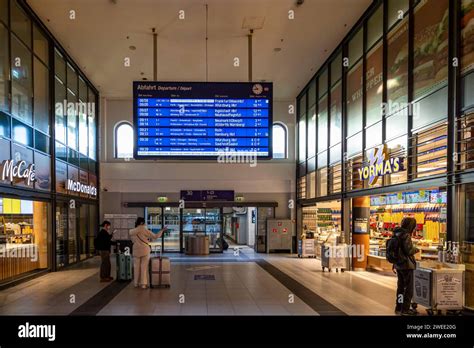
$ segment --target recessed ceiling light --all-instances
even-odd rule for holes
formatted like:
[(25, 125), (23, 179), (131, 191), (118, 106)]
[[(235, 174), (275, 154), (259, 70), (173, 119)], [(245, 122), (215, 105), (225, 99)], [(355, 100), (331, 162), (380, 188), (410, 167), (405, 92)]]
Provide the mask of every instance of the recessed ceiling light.
[(136, 46), (131, 45), (130, 47), (129, 45), (129, 49), (133, 51), (134, 50), (136, 50)]
[(283, 49), (279, 47), (275, 47), (277, 48), (274, 48), (275, 53), (276, 52), (279, 52)]

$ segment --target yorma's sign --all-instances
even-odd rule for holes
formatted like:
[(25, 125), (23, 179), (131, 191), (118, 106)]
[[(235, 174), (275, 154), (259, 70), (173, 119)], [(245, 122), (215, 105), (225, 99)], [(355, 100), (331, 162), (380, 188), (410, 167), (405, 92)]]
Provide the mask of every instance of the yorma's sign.
[(15, 165), (15, 161), (11, 160), (6, 160), (2, 162), (2, 181), (9, 181), (10, 183), (17, 182), (25, 181), (25, 182), (29, 187), (36, 179), (34, 164), (27, 165), (24, 160), (18, 161)]
[(404, 170), (403, 165), (403, 158), (397, 157), (391, 158), (389, 157), (386, 145), (374, 148), (372, 155), (371, 153), (369, 156), (369, 164), (362, 167), (358, 169), (359, 177), (360, 181), (368, 180), (369, 185), (374, 185), (377, 181), (380, 176), (382, 176), (398, 172)]

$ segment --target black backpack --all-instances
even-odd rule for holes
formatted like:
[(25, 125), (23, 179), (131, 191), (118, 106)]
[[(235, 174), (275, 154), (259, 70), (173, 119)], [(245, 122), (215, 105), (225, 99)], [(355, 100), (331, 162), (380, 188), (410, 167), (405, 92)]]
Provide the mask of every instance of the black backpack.
[(386, 243), (386, 257), (387, 261), (393, 264), (397, 264), (403, 262), (405, 258), (404, 257), (401, 246), (401, 242), (400, 238), (396, 235), (396, 231), (395, 230), (392, 236)]

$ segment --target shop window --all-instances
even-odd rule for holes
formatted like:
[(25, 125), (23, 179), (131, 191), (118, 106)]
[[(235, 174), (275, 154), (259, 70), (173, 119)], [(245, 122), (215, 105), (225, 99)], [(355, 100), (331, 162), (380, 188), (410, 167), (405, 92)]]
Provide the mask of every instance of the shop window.
[(462, 107), (465, 108), (470, 107), (474, 105), (474, 73), (470, 73), (462, 78), (463, 91), (462, 98)]
[(341, 83), (336, 84), (331, 91), (331, 97), (330, 120), (330, 146), (334, 145), (340, 142), (342, 137), (342, 90)]
[(12, 119), (12, 140), (26, 146), (33, 147), (33, 129), (30, 127), (19, 121), (15, 119)]
[(80, 168), (87, 171), (89, 170), (89, 161), (87, 156), (80, 153), (79, 152)]
[(58, 79), (64, 84), (66, 83), (66, 63), (62, 54), (58, 52), (60, 51), (55, 50), (55, 74)]
[(14, 33), (29, 47), (31, 47), (31, 22), (25, 12), (20, 7), (17, 1), (10, 1), (11, 13), (11, 28)]
[(362, 169), (363, 165), (363, 157), (361, 153), (357, 155), (349, 158), (345, 163), (346, 183), (345, 187), (346, 191), (356, 190), (357, 189), (361, 189), (364, 187), (363, 183), (360, 179), (359, 174), (359, 169)]
[(316, 157), (311, 157), (313, 158), (308, 159), (307, 164), (307, 172), (311, 172), (316, 171), (317, 168)]
[(386, 119), (386, 135), (387, 139), (392, 139), (401, 135), (407, 134), (408, 128), (408, 113), (407, 115), (408, 109), (406, 108), (391, 116)]
[[(273, 123), (273, 138), (272, 142), (273, 152), (273, 159), (287, 159), (287, 143), (288, 145), (287, 131), (286, 127), (281, 123)], [(132, 158), (133, 156), (133, 143), (132, 145)]]
[(469, 169), (474, 168), (474, 112), (463, 117), (459, 118), (457, 123), (459, 124), (458, 134), (458, 138), (457, 142), (460, 149), (460, 155), (457, 164), (458, 170), (465, 170)]
[(308, 157), (313, 157), (316, 153), (316, 119), (315, 106), (314, 106), (309, 109), (308, 118)]
[(34, 120), (35, 128), (40, 130), (48, 134), (50, 133), (50, 128), (49, 113), (50, 109), (49, 92), (49, 71), (35, 56), (34, 61), (34, 70), (35, 74), (34, 79)]
[(76, 97), (78, 94), (78, 77), (76, 72), (72, 66), (68, 63), (67, 64), (67, 70), (66, 68), (67, 74), (67, 87)]
[(401, 20), (407, 15), (409, 6), (409, 0), (389, 0), (388, 3), (388, 27), (390, 28)]
[(34, 153), (35, 167), (36, 178), (35, 185), (35, 189), (46, 191), (50, 191), (51, 187), (51, 160), (49, 156), (37, 152)]
[(448, 49), (449, 51), (448, 38), (449, 0), (427, 0), (419, 3), (414, 10), (414, 48), (415, 46), (413, 75), (414, 85), (414, 98), (415, 100), (440, 88), (446, 83), (448, 75)]
[(298, 178), (298, 191), (297, 193), (298, 199), (306, 199), (306, 176), (303, 176)]
[(35, 140), (34, 138), (35, 149), (41, 151), (45, 153), (49, 153), (50, 151), (50, 138), (46, 135), (40, 132), (35, 130), (34, 132)]
[(367, 22), (367, 48), (369, 49), (381, 38), (383, 29), (383, 5), (381, 5), (372, 15)]
[(414, 134), (411, 140), (414, 152), (416, 155), (414, 163), (414, 174), (416, 178), (430, 177), (434, 175), (438, 175), (446, 173), (447, 163), (447, 124), (442, 124)]
[(348, 138), (346, 144), (347, 148), (346, 148), (348, 156), (352, 156), (361, 152), (362, 152), (362, 132), (361, 132), (350, 138)]
[(47, 269), (49, 267), (48, 262), (48, 243), (51, 226), (49, 216), (50, 204), (45, 202), (23, 200), (0, 197), (0, 238), (9, 250), (9, 252), (3, 255), (0, 261), (0, 282), (34, 271)]
[(32, 76), (31, 55), (30, 51), (15, 37), (11, 36), (12, 56), (11, 66), (12, 88), (12, 114), (28, 124), (32, 124), (32, 97), (33, 91)]
[(408, 165), (407, 156), (407, 150), (408, 138), (406, 135), (399, 138), (390, 141), (386, 143), (386, 147), (389, 158), (400, 158), (402, 170), (396, 173), (389, 174), (384, 177), (384, 185), (392, 185), (407, 182), (407, 169)]
[(413, 128), (416, 129), (432, 124), (443, 119), (447, 117), (447, 112), (448, 88), (446, 87), (413, 104)]
[(55, 215), (56, 223), (56, 267), (60, 268), (64, 267), (67, 263), (67, 226), (68, 222), (67, 211), (67, 203), (63, 202), (57, 202)]
[(464, 92), (463, 103), (462, 102), (463, 107), (473, 106), (474, 102), (474, 26), (474, 22), (473, 18), (474, 14), (474, 7), (471, 0), (463, 0), (461, 5), (462, 9), (461, 30), (461, 65), (462, 83)]
[(342, 75), (342, 52), (340, 52), (330, 64), (331, 74), (331, 87), (341, 79)]
[(321, 74), (318, 79), (318, 98), (320, 99), (325, 95), (327, 94), (328, 90), (328, 70), (326, 67)]
[(8, 98), (9, 92), (9, 67), (8, 32), (6, 28), (0, 23), (0, 111), (4, 111), (9, 112), (9, 102)]
[(60, 193), (65, 194), (68, 192), (66, 190), (67, 186), (67, 164), (61, 161), (56, 160), (56, 192)]
[[(27, 167), (32, 164), (34, 163), (33, 152), (33, 151), (23, 146), (18, 145), (14, 143), (12, 145), (12, 159), (13, 159), (15, 163), (17, 163), (21, 161), (25, 161), (25, 167)], [(15, 180), (14, 185), (17, 186), (26, 187), (29, 188), (33, 188), (33, 182), (28, 183), (26, 179), (22, 181), (16, 182)]]
[(350, 41), (348, 46), (349, 52), (349, 66), (352, 67), (361, 58), (363, 51), (363, 28), (360, 28)]
[(300, 117), (306, 114), (306, 101), (307, 95), (306, 93), (301, 96), (301, 97), (298, 104), (299, 115)]
[(49, 66), (49, 42), (48, 40), (41, 30), (35, 25), (33, 27), (33, 46), (35, 55), (47, 66)]
[(380, 122), (378, 123), (365, 129), (365, 148), (369, 148), (373, 147), (382, 143), (382, 123)]
[(327, 151), (324, 152), (318, 155), (318, 178), (317, 193), (318, 197), (325, 196), (328, 194), (328, 155)]
[(85, 108), (88, 106), (84, 103), (80, 101), (79, 116), (79, 150), (81, 154), (88, 155), (88, 131), (87, 118), (87, 114)]
[(66, 117), (67, 107), (68, 106), (64, 107), (66, 101), (66, 90), (65, 86), (59, 79), (55, 78), (55, 107), (54, 105), (55, 113), (55, 139), (66, 145), (66, 128), (67, 130)]
[(125, 122), (121, 122), (116, 126), (115, 133), (115, 150), (116, 158), (133, 158), (133, 140), (134, 136), (132, 127), (129, 123)]
[(337, 163), (339, 164), (331, 165), (329, 168), (328, 178), (329, 180), (329, 194), (333, 194), (341, 192), (342, 188), (342, 163)]
[(362, 116), (362, 102), (363, 98), (362, 83), (362, 64), (360, 63), (350, 71), (347, 76), (347, 101), (346, 99), (347, 107), (347, 136), (350, 136), (362, 130), (363, 117)]
[(325, 97), (319, 101), (318, 108), (318, 141), (317, 139), (318, 145), (318, 153), (327, 149), (328, 145), (328, 99), (329, 98)]
[(89, 217), (89, 206), (85, 204), (81, 204), (79, 210), (79, 217), (78, 221), (79, 225), (79, 250), (80, 260), (85, 260), (88, 256), (87, 243), (88, 235), (88, 231), (89, 223), (88, 225)]
[[(408, 99), (408, 32), (408, 18), (405, 18), (395, 27), (388, 33), (387, 38), (388, 45), (387, 52), (387, 64), (388, 68), (387, 75), (387, 100), (392, 107), (389, 109), (397, 110), (401, 107), (397, 103), (407, 103)], [(389, 116), (392, 112), (389, 110), (384, 111), (384, 116)], [(390, 4), (392, 4), (397, 1), (390, 1)]]
[(6, 114), (0, 111), (0, 137), (3, 137), (10, 138), (11, 134), (10, 129), (11, 131), (10, 122), (10, 117)]
[(310, 84), (308, 91), (308, 106), (311, 107), (315, 105), (316, 101), (316, 79), (313, 79)]
[(55, 143), (56, 149), (56, 157), (61, 160), (66, 161), (67, 161), (67, 150), (66, 146), (58, 142)]
[(69, 148), (67, 148), (68, 158), (68, 163), (69, 163), (75, 166), (79, 166), (79, 156), (78, 152), (75, 151)]
[(96, 113), (97, 97), (89, 87), (88, 110), (88, 118), (89, 140), (89, 158), (94, 159), (92, 160), (97, 160), (97, 120)]
[(307, 147), (306, 138), (306, 123), (305, 118), (301, 118), (299, 121), (298, 126), (298, 131), (299, 143), (298, 141), (299, 147), (299, 162), (305, 161), (306, 159), (306, 145)]
[(306, 182), (307, 184), (306, 189), (307, 187), (306, 199), (316, 198), (316, 172), (312, 172), (308, 174), (307, 173)]
[[(68, 106), (66, 111), (67, 115), (67, 145), (74, 150), (78, 150), (78, 115), (76, 106), (73, 108)], [(77, 98), (68, 88), (67, 95), (67, 99), (68, 103), (74, 103), (71, 105), (76, 105)]]
[(366, 63), (366, 89), (365, 87), (366, 94), (366, 127), (380, 120), (382, 116), (381, 110), (383, 90), (383, 46), (381, 42), (367, 54)]
[(11, 153), (10, 144), (11, 144), (9, 140), (4, 139), (0, 138), (0, 163), (6, 160), (12, 159), (11, 158)]

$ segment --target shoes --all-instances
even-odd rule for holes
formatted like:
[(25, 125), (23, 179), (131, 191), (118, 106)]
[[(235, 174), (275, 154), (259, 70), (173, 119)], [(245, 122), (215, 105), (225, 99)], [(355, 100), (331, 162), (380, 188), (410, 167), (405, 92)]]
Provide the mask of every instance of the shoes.
[(113, 277), (110, 277), (106, 278), (110, 280), (108, 281), (112, 281), (115, 279)]
[(138, 284), (134, 284), (135, 289), (136, 288), (139, 288), (139, 285)]
[(111, 281), (110, 277), (108, 278), (101, 278), (100, 281), (101, 283), (106, 282), (110, 282)]
[(401, 315), (402, 309), (398, 307), (395, 307), (395, 311), (394, 309), (395, 314), (399, 315), (400, 313)]
[(147, 289), (149, 287), (146, 285), (141, 285), (142, 290), (143, 289)]
[(415, 310), (411, 309), (405, 311), (401, 311), (401, 315), (404, 316), (415, 316), (419, 313)]

